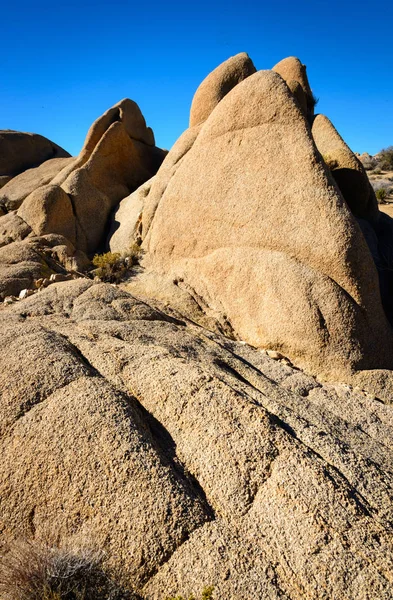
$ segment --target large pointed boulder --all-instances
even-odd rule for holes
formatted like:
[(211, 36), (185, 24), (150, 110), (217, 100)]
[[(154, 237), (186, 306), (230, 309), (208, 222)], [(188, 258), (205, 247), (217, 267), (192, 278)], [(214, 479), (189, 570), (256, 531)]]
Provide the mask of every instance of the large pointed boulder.
[(140, 235), (142, 239), (146, 236), (158, 205), (163, 194), (170, 181), (184, 160), (194, 143), (204, 123), (220, 101), (237, 85), (256, 71), (254, 64), (248, 55), (244, 52), (231, 57), (222, 63), (203, 80), (194, 95), (190, 112), (190, 126), (178, 139), (165, 159), (153, 181), (148, 193), (144, 196), (143, 209), (140, 224)]
[(288, 87), (279, 74), (262, 70), (244, 80), (222, 99), (203, 126), (195, 142), (170, 180), (160, 200), (143, 247), (147, 251), (146, 266), (177, 281), (182, 281), (209, 306), (225, 315), (240, 338), (256, 346), (277, 348), (311, 370), (327, 376), (359, 369), (390, 367), (392, 363), (392, 336), (381, 303), (376, 269), (362, 233), (315, 146), (306, 120)]

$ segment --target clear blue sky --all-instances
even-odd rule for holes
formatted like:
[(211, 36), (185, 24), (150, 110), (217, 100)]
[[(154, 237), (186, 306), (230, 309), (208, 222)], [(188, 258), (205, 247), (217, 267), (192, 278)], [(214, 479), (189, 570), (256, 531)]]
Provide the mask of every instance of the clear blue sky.
[(90, 124), (108, 108), (124, 97), (129, 97), (139, 104), (161, 147), (169, 148), (186, 127), (193, 93), (203, 78), (224, 59), (246, 50), (259, 70), (269, 68), (286, 56), (297, 55), (307, 66), (311, 87), (320, 100), (317, 109), (328, 116), (354, 151), (375, 153), (393, 142), (393, 0), (372, 2), (338, 0), (307, 2), (278, 0), (260, 1), (242, 0), (182, 2), (161, 1), (85, 0), (62, 2), (2, 0), (2, 44), (0, 112), (0, 128), (35, 132), (47, 136), (73, 154), (78, 153)]

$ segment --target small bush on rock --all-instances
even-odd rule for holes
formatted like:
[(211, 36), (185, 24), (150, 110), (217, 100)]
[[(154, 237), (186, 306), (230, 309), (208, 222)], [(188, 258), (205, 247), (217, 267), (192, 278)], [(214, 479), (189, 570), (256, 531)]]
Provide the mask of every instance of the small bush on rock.
[[(213, 600), (213, 595), (212, 595), (214, 587), (215, 586), (207, 586), (209, 587), (205, 587), (202, 593), (201, 600)], [(168, 597), (164, 600), (185, 600), (183, 596), (177, 596), (175, 597)], [(189, 596), (188, 600), (196, 600), (195, 595), (190, 595), (192, 596)]]
[(103, 554), (99, 552), (83, 549), (77, 551), (39, 543), (31, 541), (21, 541), (14, 544), (7, 554), (0, 562), (0, 597), (4, 600), (132, 600), (133, 596), (116, 585), (108, 576), (102, 568)]
[(112, 283), (116, 283), (122, 280), (126, 275), (138, 262), (141, 251), (140, 247), (136, 244), (129, 249), (129, 251), (123, 254), (109, 252), (99, 255), (100, 254), (95, 255), (92, 261), (95, 268), (94, 275), (102, 281)]
[(336, 159), (331, 157), (330, 155), (322, 155), (322, 157), (324, 161), (327, 166), (331, 171), (337, 169), (338, 167), (338, 163)]

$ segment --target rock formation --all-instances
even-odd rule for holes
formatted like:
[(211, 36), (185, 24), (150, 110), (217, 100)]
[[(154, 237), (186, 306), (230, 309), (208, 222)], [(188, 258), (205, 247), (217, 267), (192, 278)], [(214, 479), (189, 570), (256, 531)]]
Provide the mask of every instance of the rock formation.
[(49, 183), (64, 167), (73, 163), (75, 159), (72, 157), (68, 158), (59, 158), (47, 160), (38, 167), (27, 170), (12, 179), (0, 192), (0, 206), (7, 212), (17, 210), (28, 195), (37, 189)]
[(135, 244), (141, 242), (142, 224), (142, 217), (145, 207), (145, 199), (151, 189), (155, 177), (153, 177), (131, 194), (121, 201), (111, 220), (111, 225), (108, 237), (108, 245), (111, 252), (125, 252)]
[[(82, 251), (93, 254), (102, 240), (110, 212), (120, 200), (156, 173), (165, 155), (163, 151), (155, 147), (152, 132), (146, 127), (144, 119), (137, 105), (130, 100), (124, 100), (104, 114), (93, 124), (88, 134), (83, 148), (77, 159), (68, 165), (49, 182), (48, 187), (38, 188), (25, 199), (18, 213), (32, 228), (36, 235), (51, 233), (67, 235), (71, 227), (75, 230), (70, 240)], [(90, 217), (94, 214), (94, 220)]]
[[(22, 539), (79, 549), (86, 545), (104, 552), (104, 568), (140, 600), (164, 600), (168, 597), (197, 597), (205, 586), (214, 586), (213, 600), (273, 599), (300, 600), (389, 600), (393, 593), (393, 474), (392, 469), (393, 399), (393, 288), (391, 252), (392, 219), (380, 213), (362, 166), (326, 117), (313, 114), (314, 101), (304, 65), (296, 58), (285, 59), (269, 71), (258, 71), (245, 53), (231, 58), (211, 73), (197, 90), (191, 107), (190, 125), (165, 157), (135, 102), (123, 100), (92, 124), (79, 157), (51, 160), (12, 179), (0, 192), (0, 331), (4, 351), (0, 355), (0, 597), (2, 590), (2, 556), (9, 557), (13, 542)], [(91, 255), (106, 248), (125, 255), (140, 244), (140, 265), (120, 284), (100, 282), (89, 273)]]
[[(209, 306), (225, 315), (240, 338), (256, 346), (277, 348), (301, 365), (326, 376), (342, 376), (345, 370), (388, 368), (392, 366), (392, 336), (380, 300), (376, 268), (357, 222), (336, 186), (317, 149), (305, 119), (287, 86), (279, 75), (270, 71), (260, 71), (241, 82), (219, 103), (203, 126), (192, 146), (161, 193), (153, 219), (147, 214), (144, 245), (147, 267), (185, 284)], [(149, 194), (144, 204), (150, 207)], [(165, 161), (170, 164), (171, 152)]]
[[(4, 186), (0, 193), (0, 206), (3, 214), (0, 218), (0, 243), (20, 242), (30, 236), (38, 237), (53, 234), (65, 237), (79, 254), (78, 264), (87, 262), (82, 253), (93, 254), (104, 241), (110, 213), (119, 201), (155, 174), (165, 156), (165, 152), (155, 146), (153, 132), (147, 127), (140, 109), (133, 101), (125, 99), (109, 110), (91, 126), (82, 149), (78, 157), (51, 160), (37, 168), (27, 171)], [(22, 279), (18, 276), (12, 281), (13, 267), (0, 292), (3, 297), (14, 294)], [(11, 253), (10, 264), (14, 264)], [(4, 249), (4, 254), (8, 254), (8, 249)]]
[(8, 130), (0, 130), (0, 176), (4, 176), (13, 177), (32, 167), (36, 167), (50, 159), (69, 157), (69, 153), (56, 144), (41, 135), (30, 133), (25, 133)]

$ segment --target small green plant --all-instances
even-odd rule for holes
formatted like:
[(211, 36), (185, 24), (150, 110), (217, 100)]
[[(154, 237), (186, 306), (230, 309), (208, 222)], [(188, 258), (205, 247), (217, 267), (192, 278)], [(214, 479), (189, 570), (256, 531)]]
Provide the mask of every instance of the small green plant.
[(129, 250), (129, 251), (122, 254), (117, 252), (114, 253), (110, 252), (95, 255), (92, 261), (93, 264), (96, 268), (94, 272), (95, 276), (102, 281), (112, 283), (116, 283), (122, 280), (125, 276), (138, 262), (141, 252), (140, 247), (135, 243)]
[(332, 171), (338, 168), (339, 165), (336, 159), (335, 159), (329, 156), (331, 155), (324, 154), (322, 157), (324, 161), (328, 168)]
[[(213, 595), (214, 586), (208, 586), (203, 589), (202, 593), (201, 600), (213, 600)], [(175, 597), (166, 597), (165, 600), (187, 600), (182, 596), (177, 596)], [(195, 596), (191, 594), (191, 596), (189, 596), (188, 600), (196, 600)]]
[(131, 600), (132, 596), (112, 581), (103, 568), (103, 553), (86, 549), (75, 550), (33, 541), (19, 541), (14, 544), (0, 562), (0, 596), (2, 600)]
[(214, 586), (207, 586), (209, 587), (205, 587), (202, 593), (202, 597), (201, 600), (212, 600), (213, 596), (212, 595), (214, 588)]
[(387, 195), (387, 191), (386, 189), (381, 187), (375, 191), (376, 197), (379, 202), (382, 202), (386, 199)]

